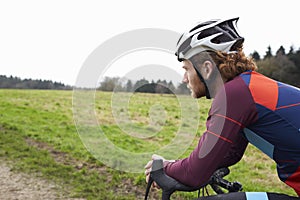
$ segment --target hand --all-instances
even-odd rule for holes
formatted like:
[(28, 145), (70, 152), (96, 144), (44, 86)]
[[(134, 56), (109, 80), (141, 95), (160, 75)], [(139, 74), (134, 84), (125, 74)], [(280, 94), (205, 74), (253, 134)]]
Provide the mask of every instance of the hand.
[[(151, 160), (145, 165), (145, 169), (146, 181), (148, 183), (150, 177), (150, 173), (152, 169), (152, 164), (154, 159), (155, 160), (159, 159), (163, 160), (163, 164), (164, 168), (165, 166), (169, 161), (168, 161), (161, 156), (154, 154), (152, 156), (152, 160)], [(158, 183), (153, 182), (153, 185), (151, 185), (155, 188), (161, 189), (160, 188), (157, 184)]]

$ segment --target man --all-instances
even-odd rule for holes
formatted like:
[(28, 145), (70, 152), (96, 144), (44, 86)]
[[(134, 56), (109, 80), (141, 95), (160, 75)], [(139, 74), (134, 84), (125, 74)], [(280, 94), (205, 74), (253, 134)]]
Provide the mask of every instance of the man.
[[(176, 53), (178, 60), (182, 62), (185, 70), (184, 81), (190, 89), (194, 98), (206, 97), (213, 98), (212, 104), (206, 124), (207, 128), (200, 139), (198, 145), (188, 158), (172, 161), (164, 160), (164, 169), (166, 174), (174, 178), (183, 184), (195, 187), (205, 185), (216, 169), (233, 165), (241, 159), (249, 141), (276, 162), (278, 175), (281, 180), (294, 189), (300, 197), (300, 89), (275, 81), (256, 72), (257, 67), (251, 58), (246, 57), (242, 49), (244, 38), (239, 35), (236, 25), (238, 18), (224, 20), (213, 20), (200, 23), (182, 35), (178, 42)], [(149, 161), (145, 168), (148, 177), (153, 162)], [(159, 157), (154, 155), (152, 159)]]

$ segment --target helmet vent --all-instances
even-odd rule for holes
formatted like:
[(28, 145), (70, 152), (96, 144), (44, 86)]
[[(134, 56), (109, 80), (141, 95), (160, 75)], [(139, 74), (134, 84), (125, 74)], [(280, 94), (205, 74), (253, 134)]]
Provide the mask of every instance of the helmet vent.
[(232, 41), (231, 37), (229, 37), (229, 36), (225, 34), (222, 34), (216, 37), (211, 40), (212, 43), (218, 44), (226, 42), (228, 42)]
[(215, 21), (206, 21), (208, 22), (204, 22), (198, 25), (189, 31), (189, 32), (193, 32), (195, 30), (200, 28), (211, 24), (217, 22)]
[(216, 34), (220, 32), (221, 31), (214, 29), (216, 28), (210, 28), (206, 30), (201, 32), (197, 37), (198, 40), (200, 40), (204, 38), (206, 38), (214, 34)]
[(190, 46), (192, 38), (189, 38), (182, 43), (184, 44), (181, 44), (180, 49), (179, 47), (178, 52), (184, 52), (185, 53), (192, 47)]

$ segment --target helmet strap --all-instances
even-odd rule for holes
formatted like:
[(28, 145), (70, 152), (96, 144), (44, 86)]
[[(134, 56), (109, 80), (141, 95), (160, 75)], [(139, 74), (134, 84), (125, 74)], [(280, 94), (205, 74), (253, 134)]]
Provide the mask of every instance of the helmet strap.
[(207, 99), (211, 99), (211, 96), (209, 90), (205, 81), (203, 77), (199, 71), (194, 65), (193, 63), (193, 66), (195, 69), (199, 78), (203, 83), (205, 87), (206, 93), (205, 91), (206, 97)]

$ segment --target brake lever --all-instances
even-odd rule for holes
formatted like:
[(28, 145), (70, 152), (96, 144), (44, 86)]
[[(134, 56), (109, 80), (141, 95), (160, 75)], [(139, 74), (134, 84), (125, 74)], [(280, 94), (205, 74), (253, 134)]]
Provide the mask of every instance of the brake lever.
[(218, 169), (212, 176), (210, 180), (210, 184), (214, 191), (218, 194), (223, 194), (224, 192), (219, 188), (221, 187), (227, 190), (229, 191), (227, 192), (237, 192), (242, 191), (242, 184), (241, 184), (238, 182), (231, 182), (224, 179), (222, 178), (225, 176), (229, 174), (230, 172), (231, 171), (227, 168), (220, 168), (222, 169)]

